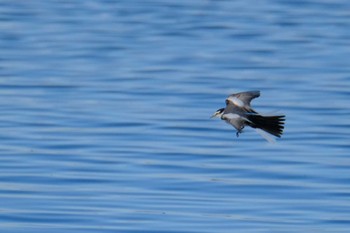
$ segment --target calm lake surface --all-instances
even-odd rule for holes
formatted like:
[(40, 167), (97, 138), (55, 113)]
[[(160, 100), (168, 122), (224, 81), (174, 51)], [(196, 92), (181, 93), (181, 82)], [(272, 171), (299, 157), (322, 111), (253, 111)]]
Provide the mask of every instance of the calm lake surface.
[[(159, 1), (100, 1), (96, 0), (76, 1), (55, 0), (49, 1), (22, 1), (0, 0), (0, 206), (0, 230), (5, 233), (74, 233), (97, 232), (155, 233), (308, 232), (350, 232), (350, 1), (316, 1), (267, 0), (261, 1)], [(279, 112), (287, 115), (285, 134), (275, 144), (270, 144), (248, 127), (238, 139), (232, 127), (219, 120), (208, 119), (212, 113), (225, 105), (224, 101), (228, 94), (249, 90), (261, 90), (261, 97), (253, 101), (253, 108), (262, 113)]]

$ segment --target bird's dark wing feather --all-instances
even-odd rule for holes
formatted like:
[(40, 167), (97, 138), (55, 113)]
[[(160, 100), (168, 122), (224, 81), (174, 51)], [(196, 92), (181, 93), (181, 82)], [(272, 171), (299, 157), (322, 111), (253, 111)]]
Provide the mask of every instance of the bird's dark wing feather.
[(247, 92), (242, 92), (230, 95), (226, 100), (226, 105), (232, 104), (243, 109), (248, 112), (255, 112), (252, 108), (251, 110), (250, 102), (253, 101), (251, 100), (260, 96), (260, 91), (249, 91)]

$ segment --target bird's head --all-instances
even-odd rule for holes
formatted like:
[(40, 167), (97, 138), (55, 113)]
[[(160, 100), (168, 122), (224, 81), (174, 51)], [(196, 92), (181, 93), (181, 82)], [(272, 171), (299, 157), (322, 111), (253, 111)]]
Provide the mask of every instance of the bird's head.
[(220, 117), (221, 117), (225, 109), (226, 108), (221, 108), (217, 110), (211, 117), (211, 118)]

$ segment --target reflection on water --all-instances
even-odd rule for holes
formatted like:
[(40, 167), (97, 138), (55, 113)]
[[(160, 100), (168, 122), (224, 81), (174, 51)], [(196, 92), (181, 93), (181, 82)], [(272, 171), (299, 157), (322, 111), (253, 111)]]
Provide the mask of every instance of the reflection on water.
[[(245, 232), (348, 232), (350, 215), (349, 108), (349, 38), (348, 1), (295, 3), (290, 1), (267, 1), (254, 5), (241, 1), (166, 2), (157, 1), (137, 5), (128, 1), (98, 1), (68, 2), (59, 0), (47, 2), (21, 2), (1, 1), (0, 108), (1, 145), (0, 168), (0, 227), (5, 232), (232, 232), (232, 229)], [(262, 96), (252, 102), (258, 112), (277, 111), (287, 115), (285, 134), (276, 144), (268, 144), (252, 130), (246, 129), (244, 134), (236, 138), (234, 129), (222, 122), (208, 119), (213, 112), (224, 105), (224, 98), (233, 92), (261, 89)]]

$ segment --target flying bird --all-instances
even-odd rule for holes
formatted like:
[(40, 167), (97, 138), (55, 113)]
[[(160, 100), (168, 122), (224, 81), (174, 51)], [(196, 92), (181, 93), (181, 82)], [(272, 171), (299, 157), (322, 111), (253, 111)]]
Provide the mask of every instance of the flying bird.
[[(245, 126), (249, 126), (255, 129), (268, 141), (272, 142), (275, 140), (270, 136), (273, 135), (280, 138), (283, 132), (284, 127), (285, 115), (278, 115), (266, 116), (262, 115), (257, 112), (251, 107), (250, 102), (255, 98), (260, 97), (260, 91), (249, 91), (233, 94), (228, 96), (226, 100), (226, 107), (218, 109), (212, 116), (211, 118), (218, 117), (230, 124), (237, 130), (236, 132), (237, 138)], [(265, 132), (269, 134), (263, 133)]]

